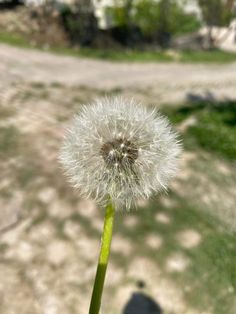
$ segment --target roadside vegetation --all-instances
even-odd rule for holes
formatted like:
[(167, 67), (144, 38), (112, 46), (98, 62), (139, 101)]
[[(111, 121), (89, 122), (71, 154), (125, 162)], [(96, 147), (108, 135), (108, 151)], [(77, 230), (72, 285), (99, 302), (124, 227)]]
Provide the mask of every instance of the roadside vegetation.
[(183, 140), (186, 149), (195, 151), (204, 150), (217, 156), (236, 162), (236, 140), (235, 142), (236, 134), (236, 102), (218, 102), (207, 100), (209, 101), (195, 101), (187, 105), (182, 106), (176, 110), (170, 109), (164, 109), (174, 123), (180, 123), (187, 119), (192, 119), (191, 123), (184, 134), (184, 138)]
[(45, 47), (32, 45), (26, 39), (19, 35), (0, 31), (0, 42), (19, 47), (44, 50), (49, 52), (77, 57), (82, 57), (105, 60), (119, 62), (171, 62), (194, 63), (230, 63), (236, 61), (236, 53), (227, 52), (216, 49), (203, 51), (179, 50), (161, 50), (157, 51), (147, 50), (123, 49), (119, 49), (115, 50), (111, 49), (87, 48), (84, 47), (80, 48), (57, 46), (53, 46)]
[[(184, 7), (186, 3), (174, 0), (163, 0), (159, 1), (149, 0), (140, 0), (136, 1), (122, 0), (104, 8), (103, 22), (107, 21), (105, 27), (100, 26), (101, 21), (97, 16), (91, 0), (79, 0), (72, 6), (68, 4), (56, 4), (51, 0), (40, 6), (20, 7), (14, 10), (0, 10), (0, 42), (23, 47), (33, 47), (67, 55), (79, 56), (113, 61), (144, 62), (193, 62), (224, 63), (236, 61), (236, 54), (219, 50), (219, 43), (227, 36), (232, 21), (235, 17), (233, 6), (233, 1), (214, 0), (208, 1), (198, 1), (199, 9), (199, 15), (195, 12), (187, 12)], [(225, 27), (224, 35), (212, 35), (220, 32), (213, 32), (214, 27)], [(204, 25), (206, 29), (204, 36), (198, 32)]]

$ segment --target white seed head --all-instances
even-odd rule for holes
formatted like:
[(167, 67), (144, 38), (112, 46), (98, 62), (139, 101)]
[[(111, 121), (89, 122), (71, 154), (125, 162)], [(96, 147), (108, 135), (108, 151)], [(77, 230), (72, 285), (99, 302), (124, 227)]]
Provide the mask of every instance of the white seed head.
[(139, 199), (149, 198), (151, 194), (166, 188), (169, 181), (176, 173), (179, 154), (181, 150), (181, 146), (178, 142), (176, 133), (171, 128), (167, 119), (162, 116), (155, 110), (151, 110), (132, 101), (117, 97), (96, 99), (92, 105), (83, 106), (79, 114), (75, 116), (74, 120), (66, 135), (60, 155), (60, 160), (73, 185), (78, 189), (82, 197), (95, 199), (98, 203), (103, 204), (109, 194), (116, 208), (124, 207), (128, 209)]

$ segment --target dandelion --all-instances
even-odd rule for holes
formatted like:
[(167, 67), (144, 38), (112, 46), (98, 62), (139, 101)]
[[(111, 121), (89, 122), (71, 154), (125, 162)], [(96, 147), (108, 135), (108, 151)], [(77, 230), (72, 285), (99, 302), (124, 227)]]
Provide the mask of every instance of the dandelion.
[(167, 188), (169, 180), (175, 175), (178, 164), (178, 158), (181, 148), (176, 134), (170, 126), (168, 120), (156, 111), (140, 105), (132, 100), (127, 100), (119, 97), (98, 99), (91, 105), (83, 106), (80, 112), (75, 118), (67, 133), (60, 155), (60, 159), (72, 184), (76, 187), (82, 197), (93, 199), (102, 206), (107, 205), (101, 250), (90, 308), (90, 314), (97, 314), (99, 311), (110, 247), (114, 214), (114, 209), (128, 209), (136, 204), (137, 200), (149, 198), (152, 194)]
[(149, 198), (152, 193), (166, 188), (171, 177), (175, 174), (177, 166), (177, 158), (181, 147), (176, 140), (176, 134), (172, 131), (166, 118), (157, 113), (156, 110), (151, 111), (147, 108), (137, 104), (133, 101), (128, 101), (117, 97), (99, 99), (89, 106), (84, 106), (79, 114), (75, 117), (74, 122), (68, 131), (60, 157), (62, 163), (72, 183), (79, 191), (81, 196), (85, 198), (92, 198), (100, 204), (104, 204), (108, 194), (117, 209), (122, 208), (129, 209), (139, 199)]

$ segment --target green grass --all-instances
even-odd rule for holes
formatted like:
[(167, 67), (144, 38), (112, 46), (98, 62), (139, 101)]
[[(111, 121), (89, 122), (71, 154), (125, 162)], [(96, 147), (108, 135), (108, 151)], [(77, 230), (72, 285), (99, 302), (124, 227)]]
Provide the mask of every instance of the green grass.
[(130, 62), (169, 62), (174, 61), (174, 58), (163, 51), (155, 51), (157, 52), (149, 51), (148, 51), (127, 50), (127, 49), (122, 50), (100, 49), (84, 48), (79, 51), (79, 55), (81, 56), (98, 59), (115, 61)]
[[(145, 51), (126, 49), (115, 50), (113, 49), (101, 49), (83, 48), (79, 49), (60, 46), (49, 47), (48, 50), (49, 51), (63, 55), (69, 55), (79, 57), (83, 57), (106, 60), (114, 61), (119, 62), (177, 62), (175, 61), (186, 63), (227, 63), (236, 61), (236, 53), (232, 53), (219, 50), (216, 49), (211, 51), (177, 51), (174, 55), (166, 51)], [(34, 48), (43, 49), (40, 47), (34, 47), (30, 44), (28, 40), (21, 35), (4, 32), (0, 32), (0, 42), (16, 46), (30, 48)]]
[(113, 50), (89, 49), (85, 49), (80, 50), (79, 55), (94, 58), (106, 60), (117, 61), (140, 62), (172, 62), (176, 61), (186, 63), (199, 63), (203, 62), (210, 63), (224, 63), (236, 61), (236, 54), (222, 51), (216, 49), (212, 51), (177, 51), (175, 56), (168, 53), (168, 51), (149, 51), (127, 50), (121, 50), (119, 51)]
[(182, 51), (180, 61), (186, 63), (199, 63), (203, 62), (210, 63), (224, 63), (235, 62), (236, 60), (236, 53), (227, 52), (221, 50), (215, 49), (211, 51), (189, 51), (191, 50)]
[(19, 143), (18, 141), (19, 137), (19, 131), (15, 127), (11, 126), (7, 127), (0, 127), (0, 161), (1, 159), (5, 159), (5, 160), (10, 157), (16, 156), (17, 151), (18, 153)]
[(198, 151), (200, 148), (208, 152), (215, 154), (233, 161), (236, 160), (236, 102), (229, 102), (215, 103), (210, 101), (206, 102), (201, 102), (193, 103), (176, 109), (164, 108), (163, 109), (167, 114), (173, 123), (180, 123), (191, 116), (195, 121), (192, 126), (191, 124), (183, 135), (183, 142), (186, 149)]
[(30, 47), (30, 45), (27, 39), (22, 36), (18, 34), (16, 34), (0, 31), (0, 42), (16, 46), (23, 47)]

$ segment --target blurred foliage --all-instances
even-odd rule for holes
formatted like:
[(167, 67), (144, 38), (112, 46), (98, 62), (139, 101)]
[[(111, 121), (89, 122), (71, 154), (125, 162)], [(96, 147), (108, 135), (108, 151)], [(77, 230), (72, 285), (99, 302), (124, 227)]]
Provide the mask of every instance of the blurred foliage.
[(62, 4), (60, 7), (60, 13), (64, 27), (69, 36), (70, 40), (72, 44), (78, 44), (82, 46), (87, 46), (91, 44), (94, 40), (96, 36), (97, 30), (98, 29), (97, 20), (94, 14), (93, 5), (92, 7), (91, 1), (86, 1), (76, 0), (73, 6), (66, 4)]
[(4, 1), (0, 1), (0, 10), (9, 9), (13, 9), (24, 4), (24, 1), (22, 0), (4, 0), (6, 1), (2, 0)]
[[(102, 49), (86, 47), (82, 47), (78, 50), (76, 47), (72, 47), (58, 46), (55, 45), (47, 48), (47, 50), (57, 54), (74, 56), (80, 57), (82, 56), (90, 58), (98, 59), (115, 61), (138, 62), (177, 62), (175, 61), (186, 63), (230, 63), (236, 61), (236, 54), (232, 52), (221, 51), (217, 49), (202, 51), (183, 50), (179, 51), (174, 54), (167, 50), (157, 51), (151, 49), (142, 51), (135, 49)], [(20, 35), (0, 31), (0, 42), (6, 43), (10, 45), (29, 48), (33, 48), (28, 41)], [(38, 45), (37, 48), (41, 48)]]
[(200, 26), (200, 22), (195, 15), (186, 13), (181, 5), (176, 0), (163, 0), (159, 1), (149, 0), (144, 0), (132, 1), (124, 0), (115, 6), (107, 8), (107, 12), (112, 18), (116, 26), (125, 28), (130, 31), (136, 27), (140, 30), (143, 39), (160, 44), (162, 46), (167, 46), (172, 36), (179, 34), (196, 31)]
[[(216, 47), (211, 31), (203, 39), (200, 35), (198, 39), (195, 34), (191, 34), (199, 29), (204, 21), (207, 26), (208, 24), (210, 31), (212, 26), (228, 26), (233, 16), (233, 0), (197, 0), (201, 11), (202, 21), (196, 13), (188, 13), (185, 6), (191, 0), (114, 0), (111, 5), (105, 8), (105, 16), (101, 17), (104, 21), (105, 29), (99, 28), (99, 18), (96, 14), (95, 6), (92, 0), (76, 0), (72, 3), (56, 2), (53, 0), (49, 0), (40, 6), (28, 9), (22, 9), (23, 19), (19, 14), (20, 24), (22, 21), (24, 31), (18, 31), (19, 27), (10, 31), (15, 35), (23, 35), (29, 42), (33, 42), (35, 46), (40, 46), (45, 45), (45, 47), (57, 45), (86, 47), (107, 48), (114, 49), (126, 47), (143, 49), (153, 47), (157, 48), (179, 47), (174, 37), (179, 35), (190, 34), (183, 39), (181, 48), (198, 49)], [(2, 32), (8, 32), (14, 23), (8, 28), (8, 22), (2, 22), (1, 27)]]
[(141, 28), (144, 33), (148, 36), (155, 37), (159, 37), (166, 33), (171, 35), (182, 34), (188, 32), (192, 32), (196, 30), (200, 27), (200, 23), (195, 15), (185, 13), (183, 9), (176, 1), (170, 0), (162, 0), (158, 2), (151, 0), (140, 0), (137, 4), (135, 13), (134, 18), (137, 23)]
[(229, 25), (230, 22), (234, 15), (233, 8), (233, 2), (235, 1), (215, 0), (207, 0), (209, 1), (202, 0), (198, 0), (198, 3), (201, 9), (202, 17), (205, 23), (209, 26), (225, 26)]

